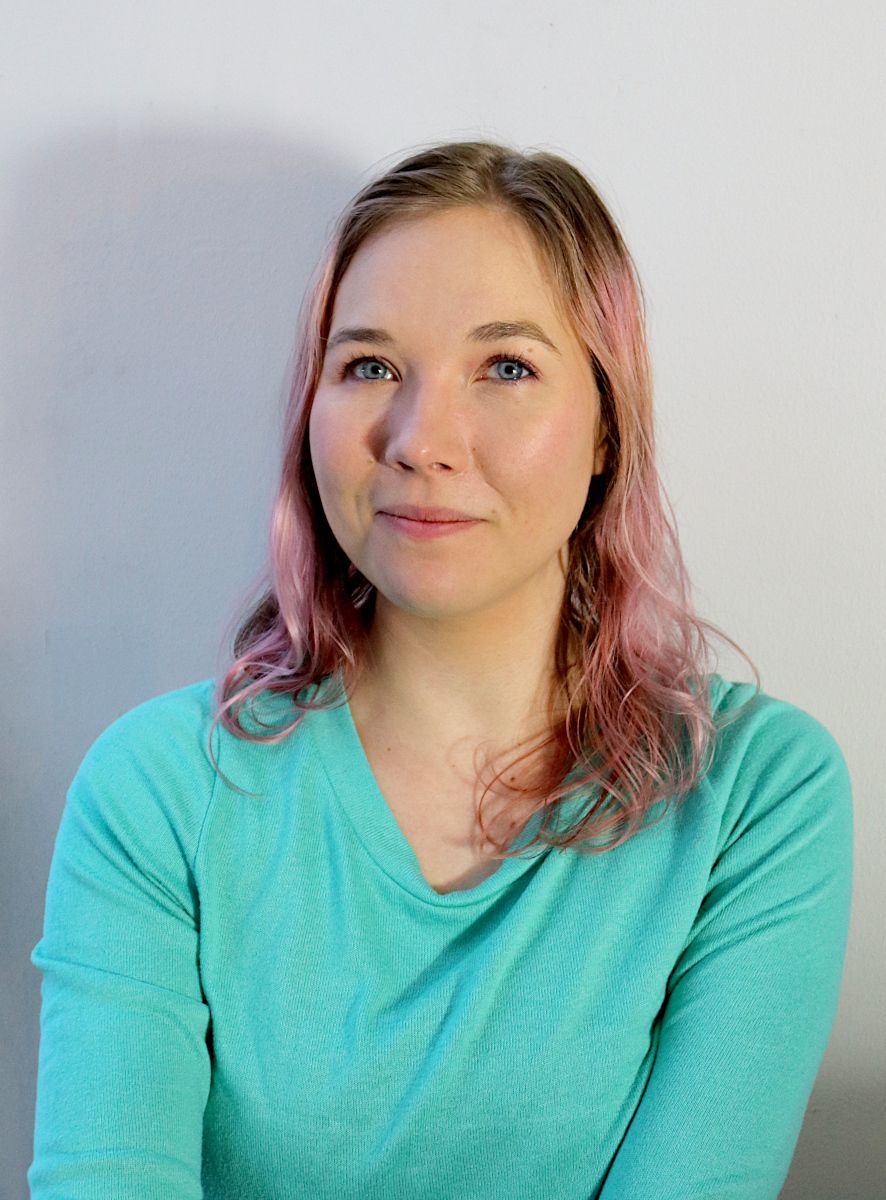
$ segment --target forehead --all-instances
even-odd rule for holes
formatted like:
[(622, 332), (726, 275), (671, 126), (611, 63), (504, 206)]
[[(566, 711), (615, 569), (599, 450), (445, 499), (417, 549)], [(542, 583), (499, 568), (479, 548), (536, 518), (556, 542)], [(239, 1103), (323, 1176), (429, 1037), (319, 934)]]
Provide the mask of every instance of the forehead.
[(458, 321), (491, 319), (506, 309), (550, 324), (557, 320), (558, 301), (544, 259), (530, 232), (516, 216), (476, 206), (397, 220), (381, 228), (362, 243), (340, 281), (334, 305), (335, 317), (382, 324), (385, 313), (432, 312)]

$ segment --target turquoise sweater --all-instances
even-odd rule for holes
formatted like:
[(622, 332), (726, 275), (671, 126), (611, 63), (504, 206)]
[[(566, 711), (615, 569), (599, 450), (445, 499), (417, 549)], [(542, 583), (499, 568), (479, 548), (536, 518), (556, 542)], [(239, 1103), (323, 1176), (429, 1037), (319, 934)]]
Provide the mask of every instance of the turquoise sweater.
[[(428, 885), (373, 776), (347, 705), (308, 714), (294, 734), (275, 745), (248, 744), (217, 726), (212, 742), (223, 772), (254, 797), (231, 791), (215, 774), (206, 752), (214, 680), (208, 679), (150, 699), (113, 721), (90, 746), (68, 790), (49, 873), (43, 934), (30, 957), (43, 976), (34, 1155), (27, 1175), (33, 1200), (639, 1200), (775, 1200), (786, 1176), (837, 1008), (850, 912), (853, 820), (850, 778), (842, 752), (827, 729), (803, 709), (763, 694), (721, 737), (711, 771), (682, 805), (614, 851), (597, 856), (552, 849), (509, 860), (478, 886), (440, 895)], [(710, 675), (715, 709), (734, 709), (754, 689)], [(264, 693), (263, 719), (285, 720), (287, 698)], [(513, 845), (525, 845), (538, 816)]]

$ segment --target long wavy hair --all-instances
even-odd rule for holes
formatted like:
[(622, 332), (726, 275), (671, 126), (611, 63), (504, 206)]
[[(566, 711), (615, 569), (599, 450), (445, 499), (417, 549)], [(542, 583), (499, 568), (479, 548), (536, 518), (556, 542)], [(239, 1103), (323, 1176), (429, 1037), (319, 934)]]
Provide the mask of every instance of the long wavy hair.
[[(489, 141), (455, 141), (418, 149), (360, 189), (338, 218), (299, 309), (279, 487), (271, 510), (266, 567), (226, 629), (227, 638), (236, 624), (232, 665), (216, 682), (209, 751), (213, 764), (212, 731), (219, 720), (232, 735), (256, 742), (277, 742), (293, 733), (307, 711), (344, 704), (365, 665), (376, 590), (342, 552), (325, 518), (309, 453), (308, 420), (322, 368), (337, 286), (362, 243), (386, 225), (460, 206), (482, 206), (520, 218), (537, 245), (588, 359), (600, 396), (607, 460), (604, 472), (592, 478), (582, 515), (569, 539), (565, 593), (559, 620), (546, 735), (498, 771), (484, 787), (478, 811), (479, 825), (501, 859), (546, 846), (598, 854), (614, 849), (640, 830), (656, 803), (681, 803), (713, 763), (717, 733), (745, 708), (714, 716), (708, 689), (708, 632), (728, 642), (751, 664), (758, 696), (761, 685), (758, 669), (736, 642), (694, 612), (671, 505), (666, 498), (655, 461), (652, 381), (645, 327), (645, 299), (633, 261), (610, 212), (581, 170), (562, 157), (546, 151), (525, 152)], [(517, 851), (489, 836), (482, 803), (492, 788), (509, 797), (502, 812), (510, 830), (539, 812), (537, 834)], [(261, 692), (286, 694), (296, 715), (280, 728), (253, 717), (251, 731), (242, 722)], [(566, 797), (588, 800), (579, 818), (559, 831), (558, 814)], [(318, 699), (312, 687), (332, 676), (333, 689)], [(515, 766), (530, 759), (522, 782), (512, 787)], [(611, 831), (616, 836), (605, 846), (588, 844)]]

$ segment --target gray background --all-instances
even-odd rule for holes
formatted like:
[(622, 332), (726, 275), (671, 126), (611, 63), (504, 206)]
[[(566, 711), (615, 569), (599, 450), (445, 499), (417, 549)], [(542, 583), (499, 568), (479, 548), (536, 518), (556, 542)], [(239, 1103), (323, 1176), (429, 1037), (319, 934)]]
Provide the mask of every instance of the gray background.
[[(224, 631), (263, 559), (296, 313), (306, 281), (335, 214), (359, 186), (410, 148), (436, 140), (488, 136), (564, 153), (585, 170), (621, 224), (647, 293), (661, 465), (701, 613), (729, 632), (759, 664), (765, 690), (811, 711), (833, 731), (849, 761), (855, 796), (855, 897), (840, 1007), (783, 1196), (808, 1200), (869, 1200), (886, 1195), (883, 911), (886, 907), (882, 806), (886, 583), (884, 360), (886, 27), (881, 3), (527, 3), (523, 0), (299, 4), (85, 0), (73, 7), (0, 4), (0, 548), (2, 779), (2, 1051), (0, 1197), (22, 1198), (32, 1147), (41, 977), (28, 958), (41, 933), (46, 877), (67, 787), (90, 742), (119, 714), (153, 695), (214, 674), (225, 657)], [(719, 669), (734, 680), (751, 677), (743, 661), (722, 648)]]

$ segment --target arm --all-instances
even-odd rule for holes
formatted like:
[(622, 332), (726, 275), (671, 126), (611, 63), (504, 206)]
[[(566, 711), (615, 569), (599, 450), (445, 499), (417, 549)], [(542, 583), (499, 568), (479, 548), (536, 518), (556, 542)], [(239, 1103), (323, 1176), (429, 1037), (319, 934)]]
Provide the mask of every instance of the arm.
[(190, 866), (209, 794), (180, 725), (160, 720), (169, 707), (154, 700), (123, 716), (93, 743), (70, 786), (58, 831), (47, 885), (43, 935), (30, 959), (43, 972), (34, 1151), (27, 1178), (33, 1200), (82, 1200), (126, 1195), (127, 1200), (200, 1200), (202, 1120), (210, 1083), (210, 1064), (206, 1040), (210, 1012), (202, 996), (198, 968), (198, 898)]
[(669, 979), (662, 1014), (656, 1058), (646, 1088), (598, 1195), (604, 1200), (776, 1200), (787, 1175), (808, 1101), (830, 1034), (838, 1002), (850, 911), (853, 823), (850, 779), (843, 755), (829, 732), (805, 711), (776, 701), (719, 782), (729, 795), (719, 851), (693, 929)]

